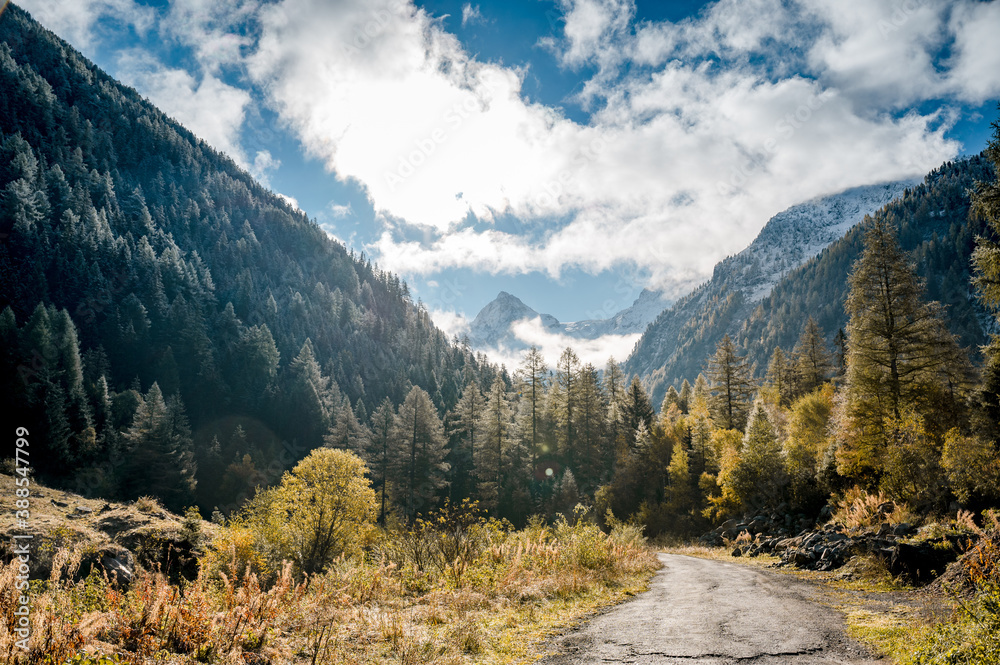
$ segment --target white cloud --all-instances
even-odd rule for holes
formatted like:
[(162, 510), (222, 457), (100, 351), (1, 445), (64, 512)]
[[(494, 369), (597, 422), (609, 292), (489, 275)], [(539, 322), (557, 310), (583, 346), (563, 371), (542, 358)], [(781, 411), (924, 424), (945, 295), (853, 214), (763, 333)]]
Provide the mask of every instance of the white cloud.
[[(447, 267), (509, 273), (541, 271), (556, 277), (569, 266), (595, 273), (626, 263), (651, 275), (651, 284), (678, 292), (707, 276), (716, 260), (747, 245), (767, 217), (797, 202), (857, 185), (918, 175), (958, 153), (959, 145), (943, 138), (957, 111), (899, 113), (928, 99), (979, 103), (1000, 93), (1000, 55), (993, 36), (1000, 30), (1000, 4), (965, 0), (910, 0), (892, 5), (861, 0), (720, 0), (681, 22), (636, 22), (635, 0), (557, 0), (565, 17), (561, 37), (548, 43), (563, 66), (596, 68), (578, 97), (593, 113), (588, 125), (574, 122), (552, 107), (527, 102), (521, 91), (523, 71), (472, 58), (441, 22), (408, 0), (278, 0), (225, 0), (215, 3), (173, 0), (158, 27), (160, 35), (191, 48), (202, 71), (197, 75), (163, 66), (141, 50), (121, 55), (118, 74), (219, 150), (228, 153), (265, 183), (279, 163), (266, 149), (245, 154), (239, 140), (250, 93), (221, 81), (223, 66), (240, 65), (311, 156), (319, 157), (339, 178), (361, 184), (386, 230), (370, 248), (384, 267), (409, 274), (430, 274)], [(29, 0), (27, 6), (82, 40), (92, 35), (95, 17), (114, 13), (140, 30), (149, 30), (156, 13), (129, 0), (90, 0), (69, 4)], [(463, 4), (462, 25), (484, 20), (477, 4)], [(522, 230), (488, 226), (501, 215), (521, 221)], [(354, 211), (335, 205), (319, 215), (331, 222)]]
[[(612, 334), (593, 339), (581, 339), (545, 329), (540, 317), (513, 322), (511, 330), (516, 338), (528, 346), (537, 347), (550, 367), (555, 365), (559, 357), (566, 348), (572, 348), (583, 364), (590, 363), (599, 368), (603, 368), (610, 357), (624, 358), (628, 356), (641, 334), (616, 335)], [(488, 357), (495, 362), (504, 364), (509, 369), (515, 369), (521, 362), (525, 352), (520, 349), (513, 349), (507, 346), (484, 349)], [(434, 322), (440, 326), (436, 317)]]
[[(388, 229), (372, 247), (383, 266), (409, 274), (429, 274), (447, 267), (511, 273), (543, 271), (556, 276), (569, 265), (595, 272), (629, 261), (651, 273), (653, 285), (686, 285), (704, 278), (718, 258), (746, 246), (769, 216), (799, 201), (853, 186), (917, 175), (956, 155), (960, 147), (943, 136), (953, 118), (944, 113), (893, 115), (898, 99), (917, 101), (936, 91), (982, 96), (1000, 81), (1000, 75), (978, 66), (974, 57), (989, 43), (976, 25), (996, 23), (992, 12), (964, 1), (945, 13), (942, 0), (922, 3), (886, 36), (879, 29), (879, 19), (893, 20), (892, 10), (851, 0), (861, 19), (826, 0), (721, 0), (696, 17), (677, 23), (636, 23), (632, 0), (563, 0), (565, 36), (553, 46), (566, 66), (599, 65), (581, 97), (597, 108), (588, 126), (573, 122), (552, 108), (523, 100), (520, 71), (472, 59), (434, 17), (403, 1), (321, 3), (314, 0), (286, 0), (261, 11), (262, 37), (248, 69), (307, 148), (341, 178), (361, 182)], [(521, 219), (528, 234), (465, 224), (469, 212), (487, 223), (502, 212)], [(947, 34), (958, 34), (952, 70), (931, 59)], [(408, 224), (425, 227), (420, 241), (397, 229)]]
[(268, 188), (271, 186), (269, 177), (271, 172), (278, 169), (281, 165), (281, 161), (273, 157), (269, 150), (259, 150), (256, 154), (252, 165), (249, 170), (252, 175), (263, 185)]
[(92, 55), (95, 41), (95, 26), (101, 20), (114, 20), (128, 26), (133, 26), (138, 33), (145, 34), (153, 25), (156, 18), (155, 10), (150, 7), (138, 4), (131, 0), (74, 0), (70, 3), (63, 0), (19, 0), (17, 4), (30, 13), (34, 19), (85, 54)]
[(429, 309), (429, 314), (437, 327), (450, 337), (456, 336), (461, 337), (469, 332), (469, 327), (470, 323), (467, 317), (461, 313), (453, 310), (435, 309)]
[(245, 108), (250, 102), (250, 93), (229, 85), (212, 75), (205, 72), (200, 82), (185, 70), (166, 67), (143, 50), (130, 50), (120, 54), (117, 64), (117, 77), (135, 88), (163, 111), (178, 121), (217, 150), (225, 153), (246, 169), (251, 167), (240, 144), (239, 135), (245, 114)]
[(470, 24), (482, 23), (486, 22), (478, 4), (474, 6), (470, 3), (465, 3), (462, 8), (461, 26), (465, 27)]
[[(279, 192), (275, 192), (276, 195), (282, 199), (289, 205), (294, 209), (301, 210), (299, 203), (296, 199), (290, 196), (283, 194)], [(330, 235), (341, 242), (339, 238), (330, 233)]]
[(252, 44), (252, 39), (240, 30), (259, 11), (260, 3), (256, 0), (215, 0), (208, 2), (201, 0), (171, 0), (168, 15), (159, 25), (160, 33), (192, 48), (196, 58), (205, 71), (216, 73), (221, 66), (241, 62), (244, 51)]
[(351, 204), (349, 203), (345, 205), (331, 201), (327, 207), (328, 212), (330, 217), (337, 218), (341, 218), (348, 217), (353, 215), (353, 210)]
[(987, 3), (963, 3), (954, 8), (951, 17), (951, 27), (955, 35), (955, 55), (951, 63), (950, 78), (952, 86), (961, 98), (977, 104), (1000, 96), (1000, 49), (997, 45), (997, 35), (1000, 30), (1000, 3)]

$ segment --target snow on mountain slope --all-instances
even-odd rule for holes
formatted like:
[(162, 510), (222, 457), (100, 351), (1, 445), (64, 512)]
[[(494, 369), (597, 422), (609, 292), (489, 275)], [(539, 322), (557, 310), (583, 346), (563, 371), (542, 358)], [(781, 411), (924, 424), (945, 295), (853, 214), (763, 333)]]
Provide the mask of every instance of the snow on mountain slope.
[(530, 330), (579, 340), (593, 340), (610, 335), (620, 336), (637, 335), (664, 309), (670, 305), (671, 301), (654, 292), (644, 289), (631, 306), (618, 312), (608, 319), (596, 319), (574, 322), (562, 323), (549, 314), (540, 314), (516, 297), (506, 292), (502, 292), (479, 312), (469, 327), (469, 339), (472, 346), (480, 350), (503, 349), (512, 352), (524, 350), (537, 341), (527, 334), (528, 328), (516, 325), (521, 322), (532, 322)]
[(751, 244), (745, 250), (718, 263), (713, 274), (713, 281), (723, 278), (731, 288), (741, 290), (748, 303), (755, 303), (766, 297), (777, 282), (784, 274), (820, 253), (827, 245), (844, 235), (847, 230), (892, 200), (902, 195), (906, 188), (915, 186), (921, 180), (915, 179), (854, 188), (838, 194), (814, 199), (792, 207), (772, 217)]
[[(792, 207), (772, 217), (751, 244), (738, 254), (728, 257), (715, 266), (712, 279), (677, 304), (703, 309), (719, 298), (739, 292), (747, 312), (757, 302), (766, 297), (774, 286), (785, 274), (821, 252), (823, 248), (844, 235), (847, 230), (920, 181), (908, 180), (854, 188), (832, 196), (817, 198)], [(613, 336), (622, 343), (638, 338), (659, 315), (675, 303), (661, 294), (644, 288), (632, 305), (608, 318), (562, 323), (551, 315), (539, 313), (511, 294), (503, 292), (483, 308), (471, 323), (468, 334), (471, 346), (488, 353), (501, 350), (506, 359), (547, 338), (574, 345)], [(662, 345), (670, 347), (669, 338)]]
[(751, 244), (738, 254), (726, 258), (715, 266), (712, 278), (663, 312), (648, 327), (625, 364), (626, 371), (646, 377), (665, 368), (671, 381), (675, 376), (694, 377), (716, 342), (714, 335), (737, 330), (785, 274), (803, 264), (846, 233), (852, 227), (921, 181), (914, 179), (854, 188), (835, 195), (817, 198), (792, 207), (772, 217)]

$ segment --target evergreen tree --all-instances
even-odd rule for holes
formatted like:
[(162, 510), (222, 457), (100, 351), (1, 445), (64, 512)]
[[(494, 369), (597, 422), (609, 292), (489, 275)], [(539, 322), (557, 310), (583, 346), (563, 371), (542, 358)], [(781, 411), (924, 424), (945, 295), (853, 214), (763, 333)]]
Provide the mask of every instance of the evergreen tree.
[(550, 394), (554, 416), (553, 420), (556, 426), (557, 449), (565, 465), (570, 468), (576, 467), (576, 424), (579, 395), (578, 387), (580, 368), (579, 358), (571, 348), (566, 348), (557, 363), (556, 380)]
[(364, 449), (367, 443), (368, 432), (364, 425), (359, 423), (350, 404), (350, 400), (345, 395), (335, 412), (331, 428), (323, 438), (323, 447), (345, 450), (358, 453)]
[(662, 413), (666, 413), (669, 409), (671, 405), (675, 405), (680, 409), (680, 394), (674, 386), (670, 386), (667, 390), (666, 394), (661, 404), (660, 411)]
[(363, 458), (366, 462), (373, 481), (373, 486), (379, 495), (379, 523), (384, 525), (387, 508), (387, 496), (394, 442), (395, 411), (390, 400), (386, 397), (373, 413), (371, 418), (370, 433)]
[(678, 405), (682, 413), (687, 414), (689, 409), (692, 396), (692, 386), (685, 378), (682, 383), (679, 395), (679, 403)]
[(644, 427), (648, 430), (652, 428), (652, 423), (655, 415), (650, 399), (637, 375), (632, 380), (622, 400), (621, 408), (623, 432), (630, 446), (634, 446), (636, 435), (640, 427)]
[(782, 451), (775, 432), (762, 402), (758, 400), (752, 410), (737, 461), (725, 476), (724, 483), (729, 486), (744, 508), (751, 511), (767, 508), (775, 509), (781, 502), (784, 488), (787, 482), (782, 455)]
[(686, 420), (688, 427), (688, 434), (696, 471), (700, 474), (709, 471), (710, 466), (709, 461), (712, 456), (712, 434), (713, 426), (710, 408), (710, 396), (707, 386), (707, 382), (702, 375), (699, 375), (692, 394), (688, 416)]
[(465, 493), (463, 497), (453, 497), (457, 500), (471, 496), (473, 488), (472, 478), (477, 476), (477, 454), (482, 436), (481, 424), (485, 407), (485, 399), (476, 381), (469, 381), (463, 390), (462, 394), (451, 415), (452, 457), (456, 465), (455, 471), (458, 481)]
[(908, 258), (899, 247), (894, 231), (881, 219), (875, 219), (866, 233), (864, 250), (850, 277), (850, 291), (846, 304), (849, 313), (847, 371), (847, 414), (851, 425), (842, 441), (838, 459), (842, 473), (871, 482), (881, 477), (887, 464), (886, 449), (906, 415), (936, 413), (937, 425), (948, 425), (960, 411), (961, 394), (967, 360), (944, 323), (939, 303), (923, 301), (923, 288)]
[(597, 369), (593, 365), (588, 363), (580, 371), (577, 437), (577, 464), (576, 481), (584, 491), (590, 492), (608, 472), (613, 450), (607, 444), (607, 407)]
[(625, 447), (631, 443), (625, 440), (625, 434), (623, 428), (622, 406), (625, 395), (625, 376), (619, 364), (615, 361), (614, 357), (610, 357), (605, 367), (604, 374), (604, 385), (608, 403), (608, 410), (609, 436), (616, 449)]
[(515, 447), (515, 424), (506, 385), (499, 375), (494, 381), (487, 396), (485, 407), (482, 412), (480, 429), (482, 434), (479, 441), (478, 462), (475, 470), (480, 482), (478, 492), (485, 507), (491, 510), (498, 510), (504, 491), (505, 480), (510, 476), (512, 462), (518, 462)]
[(321, 443), (323, 434), (329, 429), (331, 413), (331, 383), (329, 378), (324, 376), (316, 359), (312, 342), (307, 338), (298, 354), (288, 367), (289, 378), (285, 390), (287, 429), (291, 436), (307, 449), (318, 447)]
[(822, 332), (811, 315), (807, 320), (805, 327), (794, 350), (795, 366), (795, 372), (797, 380), (797, 395), (805, 394), (813, 391), (826, 381), (831, 370), (830, 358)]
[(719, 343), (715, 353), (708, 363), (708, 378), (711, 382), (713, 392), (712, 411), (716, 424), (723, 429), (735, 429), (742, 430), (745, 426), (755, 387), (751, 376), (750, 369), (745, 357), (739, 355), (731, 338), (727, 333)]
[(530, 454), (531, 466), (534, 470), (539, 452), (543, 425), (542, 421), (544, 414), (544, 401), (546, 390), (546, 378), (548, 371), (541, 353), (537, 346), (532, 346), (526, 352), (517, 376), (522, 403), (525, 405), (521, 425), (521, 431)]
[(195, 484), (195, 469), (190, 429), (179, 398), (175, 397), (166, 402), (158, 385), (154, 383), (138, 405), (131, 425), (125, 435), (127, 454), (121, 488), (124, 495), (131, 498), (147, 494), (159, 497), (169, 509), (179, 512), (190, 503)]
[(787, 407), (791, 402), (795, 389), (795, 383), (796, 379), (794, 370), (781, 347), (775, 347), (765, 378), (765, 385), (773, 391), (779, 404)]
[(427, 392), (414, 385), (398, 409), (392, 434), (393, 450), (392, 482), (398, 489), (407, 521), (412, 522), (418, 514), (430, 509), (438, 490), (445, 485), (448, 465), (445, 460), (447, 443), (437, 411)]
[[(980, 299), (993, 314), (996, 320), (1000, 322), (1000, 243), (997, 239), (1000, 235), (1000, 120), (992, 122), (993, 136), (984, 153), (993, 166), (990, 179), (977, 182), (972, 197), (972, 213), (987, 223), (989, 233), (977, 238), (973, 258), (975, 273), (973, 281)], [(977, 408), (976, 429), (995, 442), (1000, 441), (1000, 335), (994, 334), (984, 352), (986, 362), (982, 374), (982, 383), (976, 395)]]

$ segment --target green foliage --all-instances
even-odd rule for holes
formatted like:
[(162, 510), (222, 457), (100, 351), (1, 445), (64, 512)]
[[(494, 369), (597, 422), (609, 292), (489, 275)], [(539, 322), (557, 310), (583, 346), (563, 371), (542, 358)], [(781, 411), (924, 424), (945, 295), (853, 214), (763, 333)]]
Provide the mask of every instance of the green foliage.
[(739, 354), (728, 334), (723, 336), (717, 347), (714, 356), (708, 361), (708, 378), (711, 383), (713, 396), (711, 402), (712, 416), (717, 426), (723, 429), (743, 429), (746, 425), (755, 387), (750, 371), (750, 367), (745, 358)]
[(965, 436), (957, 429), (952, 429), (947, 433), (941, 456), (941, 463), (951, 488), (955, 495), (962, 503), (967, 504), (976, 499), (997, 500), (1000, 496), (1000, 455), (991, 443), (978, 436)]
[(967, 388), (967, 359), (943, 321), (940, 304), (924, 302), (922, 286), (886, 221), (877, 218), (867, 230), (865, 248), (850, 277), (851, 290), (846, 306), (851, 318), (848, 327), (846, 427), (838, 455), (840, 473), (873, 486), (884, 479), (886, 487), (903, 499), (933, 501), (928, 488), (934, 483), (934, 432), (927, 432), (922, 418), (935, 424), (954, 423), (960, 417), (963, 391)]
[(772, 425), (762, 403), (758, 401), (753, 408), (737, 458), (720, 477), (724, 489), (729, 489), (741, 505), (750, 511), (762, 508), (775, 508), (782, 501), (785, 486), (787, 482), (781, 448)]

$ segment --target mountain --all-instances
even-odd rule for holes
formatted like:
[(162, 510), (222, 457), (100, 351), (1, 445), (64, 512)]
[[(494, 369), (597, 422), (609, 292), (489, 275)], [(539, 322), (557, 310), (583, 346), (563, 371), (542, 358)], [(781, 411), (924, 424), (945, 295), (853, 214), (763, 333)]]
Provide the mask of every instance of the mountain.
[(386, 398), (398, 405), (413, 385), (426, 389), (441, 412), (453, 406), (470, 376), (489, 386), (497, 371), (435, 328), (426, 310), (412, 302), (406, 284), (333, 240), (313, 221), (125, 85), (120, 84), (12, 4), (0, 16), (0, 292), (0, 390), (6, 407), (32, 434), (32, 462), (36, 472), (63, 483), (86, 482), (84, 490), (110, 497), (178, 491), (173, 505), (191, 505), (190, 489), (197, 480), (196, 498), (204, 507), (236, 505), (242, 492), (272, 481), (317, 445), (334, 424), (367, 417)]
[[(974, 348), (985, 341), (982, 310), (971, 296), (969, 258), (977, 235), (986, 232), (982, 222), (968, 219), (968, 190), (975, 181), (991, 178), (990, 169), (981, 156), (944, 164), (913, 187), (904, 182), (857, 189), (791, 208), (772, 219), (748, 249), (717, 264), (711, 279), (651, 322), (623, 367), (627, 372), (642, 375), (657, 402), (664, 396), (667, 387), (697, 376), (723, 336), (729, 334), (761, 375), (776, 345), (791, 351), (809, 315), (815, 317), (830, 343), (847, 321), (843, 306), (847, 291), (847, 277), (861, 250), (864, 228), (855, 224), (871, 213), (887, 217), (899, 231), (900, 243), (913, 257), (919, 273), (927, 282), (928, 297), (950, 306), (949, 324), (965, 345)], [(822, 241), (845, 231), (843, 237), (823, 247)]]
[(628, 335), (642, 332), (651, 321), (672, 302), (660, 294), (644, 288), (631, 306), (606, 319), (595, 319), (562, 323), (552, 315), (539, 313), (525, 304), (518, 298), (506, 292), (502, 292), (482, 309), (470, 324), (468, 335), (470, 344), (475, 348), (484, 351), (501, 348), (513, 351), (528, 349), (529, 344), (518, 337), (513, 328), (518, 321), (540, 319), (541, 326), (550, 333), (563, 335), (582, 340), (596, 339), (605, 335)]
[[(743, 251), (722, 261), (716, 266), (711, 280), (695, 292), (700, 294), (696, 300), (684, 299), (676, 304), (692, 316), (701, 316), (716, 301), (739, 292), (746, 310), (739, 316), (748, 317), (753, 304), (765, 298), (782, 276), (814, 256), (864, 218), (920, 181), (908, 180), (854, 188), (835, 195), (817, 198), (792, 207), (772, 217), (753, 242)], [(675, 303), (661, 294), (645, 288), (632, 305), (608, 318), (562, 323), (551, 315), (538, 313), (510, 294), (502, 292), (482, 309), (470, 325), (469, 340), (473, 347), (482, 350), (501, 348), (516, 351), (526, 349), (529, 345), (514, 333), (513, 324), (522, 320), (540, 318), (545, 330), (578, 339), (594, 339), (607, 335), (642, 334), (655, 319)]]

